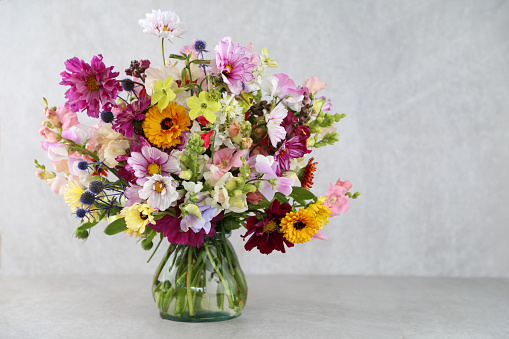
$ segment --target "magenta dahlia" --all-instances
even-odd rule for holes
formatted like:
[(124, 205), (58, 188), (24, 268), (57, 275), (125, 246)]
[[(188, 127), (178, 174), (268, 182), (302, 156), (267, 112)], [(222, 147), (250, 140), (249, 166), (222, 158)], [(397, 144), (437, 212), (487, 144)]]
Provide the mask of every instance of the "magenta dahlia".
[(99, 55), (92, 57), (91, 65), (75, 57), (65, 62), (66, 70), (60, 74), (62, 77), (61, 85), (71, 86), (64, 95), (67, 99), (65, 106), (70, 107), (73, 112), (81, 110), (87, 110), (87, 115), (98, 118), (101, 104), (108, 111), (115, 102), (117, 96), (117, 92), (122, 90), (122, 86), (114, 79), (120, 74), (117, 72), (113, 72), (113, 66), (107, 68), (102, 61), (103, 57), (100, 53)]

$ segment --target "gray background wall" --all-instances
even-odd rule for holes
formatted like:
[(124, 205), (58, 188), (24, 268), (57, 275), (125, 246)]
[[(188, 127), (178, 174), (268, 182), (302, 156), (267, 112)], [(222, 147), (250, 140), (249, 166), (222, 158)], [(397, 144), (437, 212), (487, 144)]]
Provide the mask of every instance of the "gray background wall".
[(277, 273), (389, 275), (509, 276), (509, 190), (508, 179), (509, 151), (509, 1), (197, 1), (54, 1), (0, 0), (0, 60), (2, 79), (0, 83), (0, 214), (0, 275), (153, 273), (163, 251), (149, 264), (144, 264), (149, 255), (128, 236), (107, 237), (98, 226), (85, 243), (71, 237), (77, 222), (60, 198), (33, 175), (33, 159), (45, 160), (46, 155), (39, 147), (38, 127), (43, 117), (41, 96), (45, 96), (53, 106), (63, 104), (65, 88), (58, 85), (64, 61), (75, 56), (89, 61), (94, 54), (103, 53), (105, 63), (123, 71), (133, 59), (148, 58), (160, 64), (160, 42), (156, 37), (143, 34), (136, 21), (147, 12), (158, 8), (175, 11), (190, 27), (189, 33), (175, 43), (174, 51), (195, 38), (207, 40), (210, 50), (226, 34), (242, 45), (252, 42), (257, 53), (266, 45), (271, 57), (279, 62), (279, 69), (300, 83), (309, 76), (317, 76), (329, 85), (324, 94), (332, 99), (334, 111), (349, 114), (339, 125), (340, 141), (333, 147), (318, 150), (315, 156), (319, 164), (314, 192), (321, 195), (338, 176), (349, 180), (362, 195), (344, 216), (334, 218), (324, 231), (330, 241), (316, 241), (295, 247), (286, 254), (263, 255), (243, 250), (239, 231), (231, 236), (246, 273)]

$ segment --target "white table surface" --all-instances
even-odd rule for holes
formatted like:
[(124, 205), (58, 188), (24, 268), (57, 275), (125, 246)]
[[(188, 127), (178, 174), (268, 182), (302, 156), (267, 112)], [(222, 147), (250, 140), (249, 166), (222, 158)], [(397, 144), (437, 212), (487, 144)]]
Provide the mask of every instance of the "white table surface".
[(161, 319), (151, 296), (151, 276), (76, 276), (12, 277), (0, 276), (0, 338), (509, 338), (509, 279), (418, 278), (377, 277), (299, 276), (248, 276), (249, 295), (246, 307), (239, 318), (215, 323), (181, 323)]

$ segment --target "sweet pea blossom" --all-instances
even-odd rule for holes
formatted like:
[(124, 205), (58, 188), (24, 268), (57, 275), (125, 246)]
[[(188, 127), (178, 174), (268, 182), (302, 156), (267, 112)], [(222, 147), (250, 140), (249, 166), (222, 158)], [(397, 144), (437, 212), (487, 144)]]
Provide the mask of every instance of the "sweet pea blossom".
[(267, 130), (269, 137), (271, 143), (274, 148), (276, 148), (278, 143), (285, 138), (286, 134), (286, 130), (281, 124), (286, 117), (288, 112), (282, 104), (278, 104), (269, 114), (265, 116), (267, 126)]
[(326, 83), (324, 82), (319, 81), (317, 77), (310, 77), (304, 81), (303, 86), (303, 87), (308, 88), (309, 92), (312, 94), (314, 94), (319, 91), (327, 88)]
[[(263, 174), (262, 179), (264, 179), (260, 182), (259, 191), (270, 201), (273, 199), (276, 192), (280, 192), (285, 195), (288, 196), (292, 191), (293, 180), (288, 178), (282, 177), (278, 177), (275, 172), (277, 165), (272, 156), (256, 155), (256, 161), (255, 168), (258, 173)], [(268, 180), (276, 180), (274, 185)]]

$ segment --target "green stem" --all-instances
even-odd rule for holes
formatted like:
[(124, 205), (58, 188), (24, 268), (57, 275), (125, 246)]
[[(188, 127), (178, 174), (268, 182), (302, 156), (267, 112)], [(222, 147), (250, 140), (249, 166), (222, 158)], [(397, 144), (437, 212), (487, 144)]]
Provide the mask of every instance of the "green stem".
[(202, 244), (204, 245), (205, 249), (213, 267), (221, 281), (225, 290), (225, 293), (228, 299), (230, 308), (233, 309), (234, 307), (234, 303), (231, 295), (231, 291), (223, 276), (218, 268), (212, 255), (206, 243)]
[(194, 247), (190, 247), (188, 250), (187, 271), (186, 287), (187, 293), (187, 298), (189, 310), (189, 314), (190, 316), (194, 316), (194, 309), (192, 301), (191, 280), (192, 260), (192, 256)]
[(163, 237), (160, 237), (160, 240), (157, 245), (152, 254), (147, 261), (148, 264), (156, 252), (160, 245), (163, 239)]
[(165, 61), (164, 50), (164, 38), (162, 38), (162, 46), (161, 44), (162, 51), (163, 65), (165, 65)]

